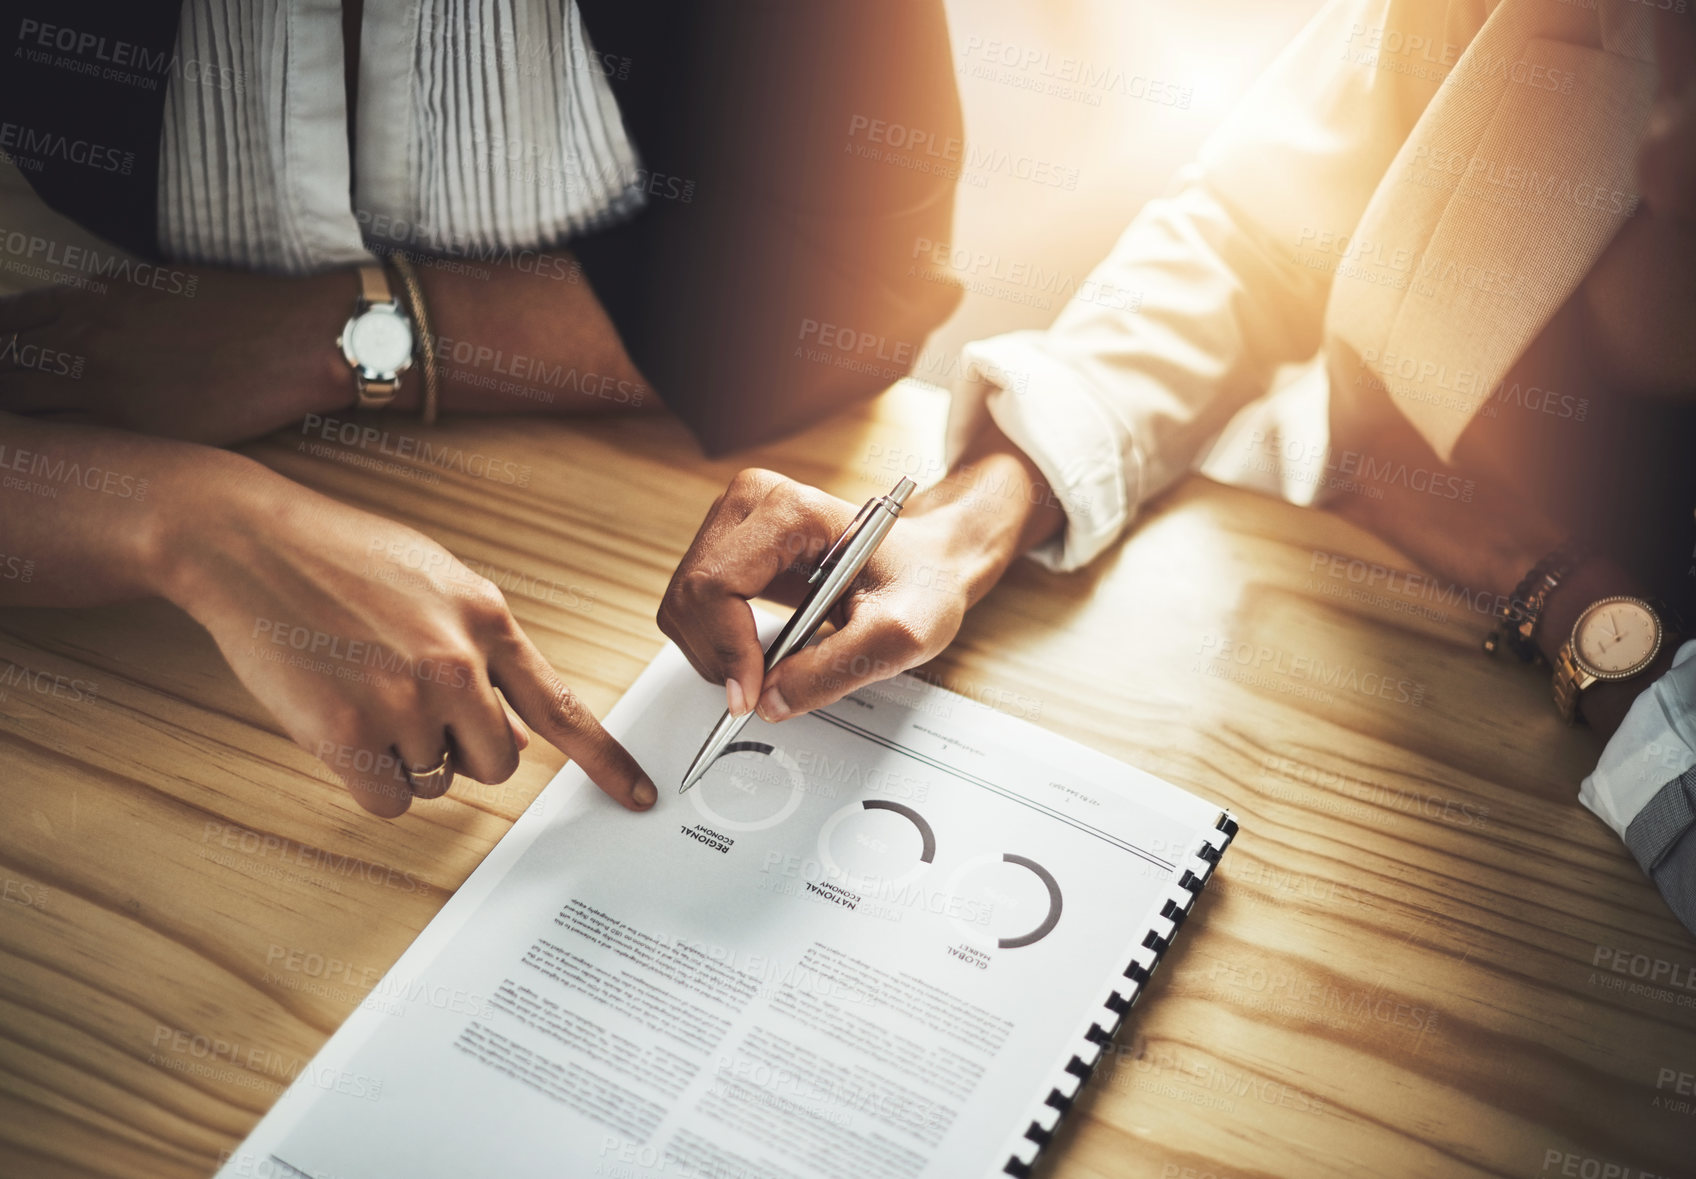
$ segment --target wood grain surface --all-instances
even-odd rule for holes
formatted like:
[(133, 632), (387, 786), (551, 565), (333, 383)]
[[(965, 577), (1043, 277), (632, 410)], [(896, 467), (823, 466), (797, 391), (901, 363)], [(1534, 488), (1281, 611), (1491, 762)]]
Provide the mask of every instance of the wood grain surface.
[[(1454, 591), (1390, 577), (1406, 560), (1337, 518), (1191, 479), (1148, 512), (1132, 536), (1085, 573), (1059, 576), (1022, 562), (925, 676), (1215, 798), (1240, 816), (1243, 831), (1043, 1167), (1057, 1177), (1587, 1176), (1696, 1175), (1696, 1103), (1664, 1078), (1696, 1069), (1696, 950), (1617, 839), (1574, 798), (1596, 740), (1556, 721), (1543, 676), (1480, 655), (1485, 616)], [(546, 783), (563, 759), (538, 740), (507, 785), (466, 783), (392, 823), (370, 817), (241, 690), (205, 634), (167, 605), (143, 602), (109, 610), (0, 612), (0, 1176), (203, 1176), (241, 1138)], [(523, 485), (475, 476), (471, 462), (441, 468), (284, 432), (249, 450), (294, 479), (425, 530), (504, 588), (517, 616), (553, 662), (603, 714), (663, 644), (652, 618), (663, 586), (709, 503), (739, 465), (771, 465), (855, 501), (935, 462), (944, 404), (937, 392), (908, 384), (860, 411), (765, 451), (708, 463), (672, 419), (450, 421), (427, 437), (527, 474)], [(424, 434), (409, 418), (373, 419), (396, 439)]]

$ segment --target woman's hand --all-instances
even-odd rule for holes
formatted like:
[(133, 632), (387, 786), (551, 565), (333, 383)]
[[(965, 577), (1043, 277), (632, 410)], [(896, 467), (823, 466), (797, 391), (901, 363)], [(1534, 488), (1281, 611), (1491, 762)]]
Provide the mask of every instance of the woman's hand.
[(257, 437), (313, 413), (332, 412), (354, 399), (353, 373), (334, 345), (355, 303), (359, 283), (348, 268), (300, 279), (205, 268), (180, 272), (152, 267), (141, 273), (178, 275), (154, 287), (108, 278), (105, 293), (51, 286), (0, 298), (0, 410), (23, 415), (119, 427), (146, 434), (217, 444)]
[(806, 577), (822, 552), (855, 515), (859, 507), (770, 471), (751, 469), (740, 472), (713, 506), (669, 584), (657, 620), (704, 678), (725, 684), (729, 711), (740, 716), (757, 706), (760, 716), (774, 722), (824, 706), (867, 684), (888, 678), (938, 655), (957, 632), (969, 603), (960, 562), (949, 557), (948, 538), (919, 518), (899, 519), (833, 616), (839, 628), (819, 642), (792, 653), (767, 676), (749, 598), (762, 595), (795, 605), (806, 591)]
[(968, 608), (988, 592), (1016, 556), (1060, 528), (1063, 518), (1033, 466), (995, 431), (943, 483), (914, 497), (832, 617), (839, 629), (791, 655), (766, 674), (749, 599), (759, 595), (796, 605), (805, 592), (807, 575), (823, 551), (855, 516), (858, 506), (768, 470), (742, 470), (713, 505), (669, 584), (657, 617), (661, 630), (677, 643), (701, 676), (726, 686), (727, 708), (738, 716), (754, 708), (772, 723), (824, 706), (870, 683), (883, 680), (934, 658), (955, 638)]
[[(200, 508), (166, 524), (164, 590), (209, 631), (241, 681), (275, 715), (289, 736), (339, 774), (365, 809), (390, 818), (405, 811), (414, 796), (430, 798), (445, 792), (455, 772), (485, 783), (503, 782), (516, 770), (527, 736), (507, 707), (578, 764), (608, 794), (630, 809), (646, 809), (656, 798), (652, 781), (564, 683), (515, 621), (498, 589), (419, 532), (328, 499), (255, 467), (249, 479), (232, 488), (226, 479), (209, 488)], [(417, 781), (447, 754), (450, 774)]]

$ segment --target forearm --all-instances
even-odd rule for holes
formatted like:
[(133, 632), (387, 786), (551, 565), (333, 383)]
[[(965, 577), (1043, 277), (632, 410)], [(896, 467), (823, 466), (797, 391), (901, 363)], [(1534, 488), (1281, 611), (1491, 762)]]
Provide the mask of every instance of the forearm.
[[(1500, 482), (1482, 476), (1469, 482), (1475, 492), (1465, 505), (1436, 496), (1409, 493), (1378, 498), (1350, 497), (1334, 509), (1391, 542), (1428, 571), (1499, 603), (1509, 600), (1527, 573), (1543, 558), (1569, 539), (1563, 529)], [(1605, 559), (1590, 558), (1573, 569), (1547, 599), (1534, 635), (1539, 651), (1551, 666), (1584, 609), (1599, 598), (1614, 595), (1646, 596), (1647, 591), (1625, 569)], [(1669, 639), (1655, 665), (1626, 681), (1602, 681), (1585, 690), (1579, 702), (1582, 718), (1604, 739), (1612, 736), (1638, 693), (1656, 680), (1669, 664), (1677, 644)], [(1414, 466), (1436, 467), (1436, 457), (1404, 426), (1375, 440), (1373, 449)]]
[(171, 528), (185, 520), (204, 519), (208, 506), (229, 501), (231, 486), (281, 478), (242, 456), (202, 446), (92, 427), (61, 424), (0, 414), (0, 604), (15, 606), (89, 606), (155, 595), (170, 596), (173, 546)]
[(342, 776), (366, 810), (393, 818), (416, 797), (437, 798), (459, 773), (490, 784), (509, 778), (528, 739), (509, 708), (585, 769), (600, 786), (633, 810), (651, 806), (656, 795), (637, 764), (579, 704), (513, 619), (499, 591), (421, 533), (315, 493), (239, 455), (193, 444), (0, 416), (0, 605), (85, 606), (149, 595), (167, 597), (206, 629), (241, 684), (272, 713), (287, 735)]
[[(140, 433), (219, 445), (258, 437), (311, 416), (346, 413), (355, 403), (355, 376), (337, 342), (362, 289), (353, 268), (343, 267), (305, 276), (282, 276), (206, 268), (193, 299), (129, 286), (101, 294), (50, 287), (0, 298), (0, 341), (18, 336), (21, 355), (65, 355), (59, 369), (33, 368), (10, 357), (0, 368), (0, 412), (114, 426)], [(569, 255), (545, 255), (545, 266), (527, 252), (510, 261), (473, 268), (419, 265), (429, 328), (415, 342), (439, 362), (439, 405), (451, 412), (585, 413), (653, 406), (655, 399), (629, 361), (617, 333)], [(395, 409), (417, 407), (424, 379), (423, 364), (416, 363), (401, 377)]]
[[(1430, 572), (1503, 603), (1511, 597), (1529, 569), (1568, 539), (1553, 523), (1498, 486), (1479, 481), (1476, 495), (1463, 520), (1451, 518), (1452, 505), (1430, 496), (1417, 497), (1387, 512), (1379, 502), (1345, 505), (1343, 511), (1401, 549)], [(1599, 598), (1619, 594), (1641, 597), (1647, 592), (1624, 569), (1607, 560), (1589, 559), (1575, 568), (1549, 596), (1536, 629), (1537, 647), (1550, 667), (1584, 609)], [(1581, 695), (1581, 716), (1604, 740), (1613, 735), (1636, 696), (1669, 666), (1676, 643), (1669, 642), (1652, 668), (1626, 681), (1596, 683)]]
[[(523, 251), (515, 259), (489, 267), (449, 267), (424, 263), (416, 266), (430, 320), (430, 342), (439, 368), (442, 409), (474, 412), (549, 412), (572, 415), (659, 407), (655, 396), (626, 352), (620, 336), (571, 253)], [(404, 382), (397, 406), (409, 409), (417, 405), (422, 379), (416, 367)]]

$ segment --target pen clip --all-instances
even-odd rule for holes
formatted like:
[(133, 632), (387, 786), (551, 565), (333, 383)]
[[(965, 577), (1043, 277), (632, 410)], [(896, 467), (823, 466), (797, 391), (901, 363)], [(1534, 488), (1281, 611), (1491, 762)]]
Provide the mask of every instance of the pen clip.
[(840, 558), (842, 552), (869, 520), (878, 503), (878, 499), (874, 498), (866, 502), (854, 518), (820, 559), (817, 565), (808, 578), (808, 584), (813, 585), (826, 575)]

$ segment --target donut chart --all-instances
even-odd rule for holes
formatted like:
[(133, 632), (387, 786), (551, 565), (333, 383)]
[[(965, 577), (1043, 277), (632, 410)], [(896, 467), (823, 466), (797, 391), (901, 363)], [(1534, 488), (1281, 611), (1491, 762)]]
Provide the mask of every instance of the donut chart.
[[(934, 862), (936, 850), (935, 834), (927, 819), (912, 807), (890, 800), (873, 798), (845, 805), (827, 819), (818, 836), (819, 859), (832, 877), (874, 883), (898, 886), (913, 880)], [(918, 855), (904, 863), (901, 849), (889, 846), (889, 825), (882, 820), (885, 815), (898, 816), (917, 834), (919, 843)]]
[(763, 741), (732, 742), (713, 762), (706, 775), (688, 795), (696, 811), (712, 826), (725, 831), (745, 833), (769, 829), (788, 819), (801, 805), (807, 786), (800, 766), (791, 755)]
[[(985, 915), (968, 919), (952, 918), (954, 925), (967, 940), (983, 948), (1014, 949), (1031, 946), (1045, 939), (1057, 926), (1063, 913), (1063, 895), (1055, 876), (1034, 859), (1013, 852), (977, 854), (959, 865), (948, 878), (946, 889), (949, 895), (974, 902), (969, 911)], [(1009, 912), (1018, 923), (1010, 933), (1000, 934), (993, 928), (998, 917), (1005, 926)], [(1035, 925), (1026, 925), (1035, 917)]]
[(909, 820), (919, 832), (922, 840), (921, 860), (926, 863), (934, 863), (936, 843), (934, 833), (929, 823), (919, 812), (903, 804), (888, 800), (878, 799), (863, 800), (862, 807), (867, 810), (880, 809), (900, 814)]
[(1048, 913), (1042, 922), (1028, 933), (1015, 937), (998, 939), (998, 947), (1004, 949), (1024, 947), (1039, 941), (1050, 933), (1057, 926), (1062, 910), (1062, 895), (1057, 882), (1051, 873), (1036, 861), (1011, 853), (1003, 853), (1002, 861), (1023, 867), (1035, 874), (1045, 886), (1049, 899)]
[[(910, 884), (935, 864), (938, 842), (934, 828), (924, 815), (910, 805), (885, 798), (865, 798), (842, 805), (825, 820), (817, 836), (818, 856), (826, 878), (873, 891)], [(986, 948), (1019, 949), (1039, 943), (1056, 929), (1064, 911), (1063, 893), (1055, 876), (1039, 861), (1013, 852), (975, 854), (953, 870), (945, 888), (949, 896), (982, 899), (976, 911), (986, 914), (969, 922), (950, 918), (966, 937)], [(694, 808), (715, 828), (740, 834), (776, 827), (796, 813), (808, 793), (806, 775), (794, 757), (767, 742), (744, 739), (726, 747), (690, 795)], [(1004, 925), (1013, 925), (1014, 932), (1003, 935), (987, 926), (998, 909)], [(1010, 876), (994, 877), (1003, 864), (1017, 870)]]

